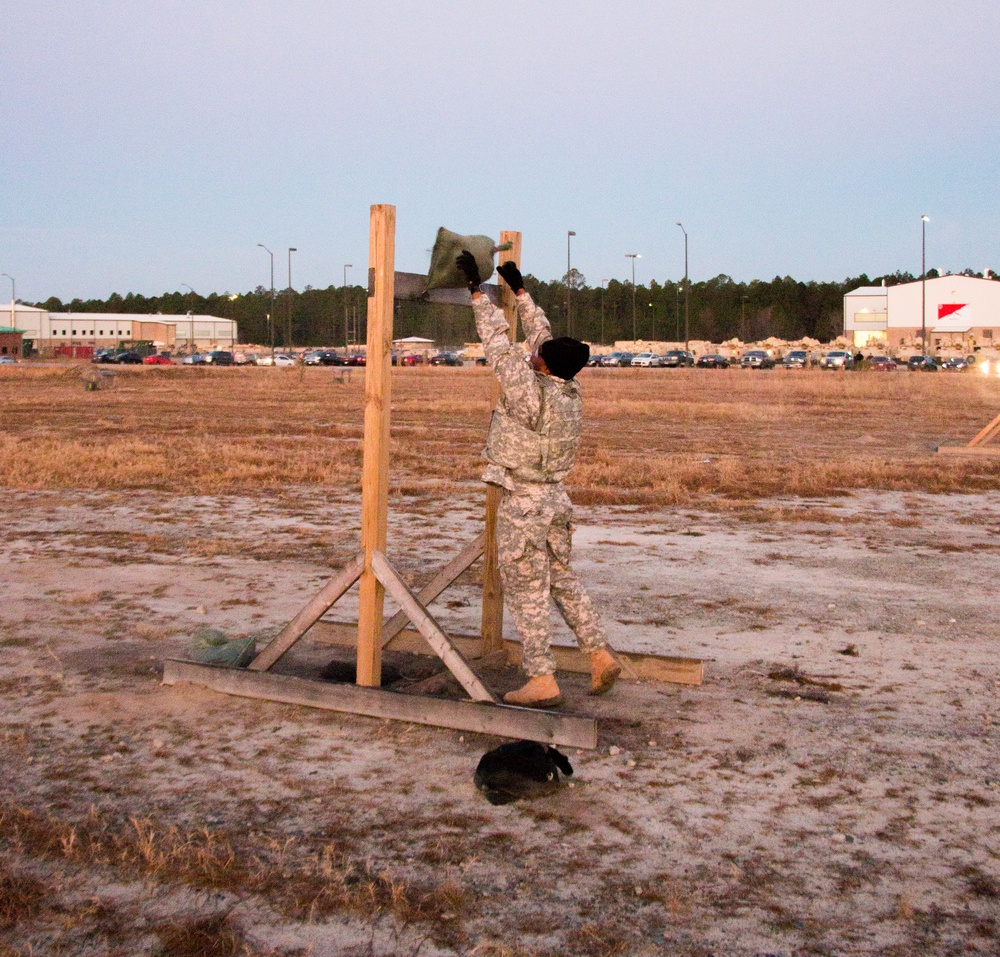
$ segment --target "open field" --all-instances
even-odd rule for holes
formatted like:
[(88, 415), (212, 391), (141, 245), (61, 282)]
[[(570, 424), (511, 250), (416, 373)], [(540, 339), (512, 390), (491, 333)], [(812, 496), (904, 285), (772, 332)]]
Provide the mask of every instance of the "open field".
[[(678, 370), (586, 370), (586, 446), (569, 484), (578, 509), (575, 561), (605, 616), (612, 644), (625, 650), (704, 657), (707, 682), (698, 688), (628, 682), (604, 699), (588, 699), (582, 679), (564, 679), (569, 710), (599, 717), (599, 750), (573, 753), (574, 785), (548, 798), (494, 808), (471, 785), (477, 758), (498, 739), (159, 686), (160, 665), (205, 624), (266, 642), (359, 545), (363, 376), (334, 369), (125, 369), (100, 391), (83, 390), (84, 367), (33, 367), (0, 368), (0, 478), (6, 505), (0, 536), (3, 716), (0, 731), (0, 957), (36, 955), (535, 955), (994, 955), (1000, 951), (1000, 861), (996, 569), (1000, 538), (1000, 459), (935, 458), (935, 445), (966, 442), (1000, 411), (1000, 382), (964, 375)], [(486, 369), (395, 369), (389, 558), (417, 584), (480, 530), (479, 450), (490, 411)], [(474, 567), (432, 607), (447, 629), (469, 634), (478, 628), (478, 572)], [(303, 640), (288, 667), (307, 669), (334, 657), (330, 647)], [(332, 616), (347, 621), (357, 612), (350, 594)], [(519, 683), (510, 671), (498, 692)]]

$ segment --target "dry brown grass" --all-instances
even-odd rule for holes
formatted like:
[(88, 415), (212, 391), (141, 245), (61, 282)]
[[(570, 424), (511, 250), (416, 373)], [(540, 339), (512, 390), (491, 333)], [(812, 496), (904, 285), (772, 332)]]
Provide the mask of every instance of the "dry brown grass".
[[(790, 496), (819, 496), (866, 488), (942, 492), (1000, 488), (1000, 460), (944, 460), (933, 455), (936, 444), (966, 442), (994, 417), (1000, 404), (999, 383), (972, 375), (917, 376), (910, 374), (672, 370), (587, 370), (583, 375), (587, 415), (584, 448), (569, 483), (579, 503), (672, 505)], [(4, 428), (0, 441), (0, 484), (17, 489), (155, 489), (212, 494), (313, 486), (353, 495), (360, 486), (364, 390), (362, 375), (338, 383), (333, 369), (129, 369), (118, 372), (115, 388), (85, 393), (82, 378), (89, 368), (25, 368), (4, 369), (0, 381)], [(480, 450), (489, 418), (490, 371), (469, 367), (458, 369), (398, 369), (393, 372), (392, 494), (441, 498), (476, 483), (481, 470)]]
[[(92, 809), (88, 816), (74, 822), (5, 800), (0, 806), (0, 844), (26, 859), (62, 862), (81, 869), (110, 868), (121, 877), (140, 878), (166, 884), (266, 898), (270, 906), (293, 918), (312, 920), (336, 913), (367, 917), (389, 913), (401, 923), (446, 923), (462, 916), (470, 903), (463, 888), (447, 880), (423, 887), (401, 881), (388, 872), (376, 872), (366, 861), (352, 859), (336, 842), (306, 850), (293, 839), (269, 838), (264, 834), (184, 829), (150, 819), (124, 818)], [(44, 886), (9, 871), (0, 872), (0, 928), (36, 915), (46, 892)]]

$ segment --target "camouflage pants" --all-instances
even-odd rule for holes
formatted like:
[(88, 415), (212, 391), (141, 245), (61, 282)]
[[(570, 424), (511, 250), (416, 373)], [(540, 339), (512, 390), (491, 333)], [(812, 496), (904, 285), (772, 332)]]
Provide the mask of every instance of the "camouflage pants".
[(522, 642), (523, 666), (529, 677), (554, 674), (556, 663), (550, 649), (550, 600), (554, 602), (561, 615), (576, 637), (582, 651), (590, 653), (604, 646), (606, 640), (595, 606), (570, 565), (572, 530), (572, 507), (561, 485), (541, 485), (527, 490), (524, 494), (505, 492), (498, 510), (498, 557), (506, 604), (511, 613)]

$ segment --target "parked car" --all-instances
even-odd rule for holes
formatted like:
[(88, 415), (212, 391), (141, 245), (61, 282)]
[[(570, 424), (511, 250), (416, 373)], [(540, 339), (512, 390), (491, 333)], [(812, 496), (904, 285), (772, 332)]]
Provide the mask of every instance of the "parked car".
[(907, 361), (907, 366), (910, 371), (921, 371), (936, 372), (939, 368), (931, 356), (916, 355), (910, 357)]
[(429, 361), (432, 366), (462, 366), (463, 362), (461, 358), (458, 354), (450, 352), (442, 352), (431, 357)]
[(987, 358), (981, 360), (977, 363), (977, 367), (981, 374), (989, 376), (989, 375), (996, 376), (1000, 375), (1000, 360)]
[(630, 366), (633, 354), (625, 352), (613, 352), (601, 358), (601, 367), (619, 367)]
[(322, 352), (319, 350), (311, 350), (303, 354), (303, 364), (309, 366), (316, 366), (321, 365)]
[(344, 357), (345, 360), (343, 364), (350, 366), (366, 366), (366, 357), (364, 354), (354, 353), (356, 354), (351, 354)]
[(603, 356), (591, 354), (588, 359), (586, 365), (588, 367), (599, 367), (602, 363)]
[(717, 354), (706, 354), (698, 357), (694, 366), (701, 368), (730, 368), (730, 361), (727, 357)]
[(853, 368), (854, 362), (854, 358), (851, 353), (843, 350), (834, 350), (824, 355), (820, 360), (819, 364), (821, 369), (848, 369)]
[(257, 365), (257, 359), (255, 355), (242, 352), (234, 353), (234, 364), (239, 366), (248, 365)]
[(674, 368), (685, 366), (690, 367), (695, 365), (695, 359), (693, 354), (688, 351), (682, 350), (671, 350), (664, 353), (661, 357), (661, 364), (663, 367)]
[(152, 355), (145, 357), (142, 361), (144, 365), (165, 365), (170, 366), (175, 365), (169, 357), (161, 355)]
[(323, 350), (320, 354), (320, 365), (327, 366), (341, 366), (346, 365), (346, 359), (332, 350)]
[(662, 363), (661, 358), (658, 354), (650, 352), (645, 352), (635, 355), (631, 360), (630, 365), (634, 367), (659, 367)]
[(0, 358), (0, 365), (12, 365), (17, 364), (17, 360), (15, 357), (8, 355), (2, 355)]
[(402, 357), (401, 362), (402, 366), (414, 366), (426, 364), (426, 357), (421, 354), (407, 354)]
[(968, 362), (965, 358), (959, 357), (950, 357), (941, 364), (941, 369), (945, 371), (956, 371), (960, 372), (967, 371), (970, 367)]
[(774, 369), (777, 361), (765, 350), (748, 350), (740, 359), (740, 368), (763, 369)]
[(782, 367), (786, 369), (802, 369), (807, 368), (812, 365), (812, 360), (807, 350), (790, 350), (781, 360)]
[(126, 351), (116, 355), (113, 361), (117, 364), (143, 364), (143, 358), (139, 353), (131, 351)]
[(202, 364), (221, 366), (230, 366), (234, 364), (233, 356), (231, 352), (220, 350), (215, 350), (203, 355), (201, 359)]
[(283, 367), (294, 367), (296, 364), (296, 360), (293, 356), (285, 354), (276, 354), (273, 359), (273, 365)]
[(197, 353), (192, 354), (184, 357), (181, 361), (181, 365), (196, 365), (201, 364), (202, 360), (201, 354)]
[(896, 362), (890, 357), (879, 355), (869, 357), (867, 361), (870, 368), (874, 371), (895, 371), (897, 367)]
[(115, 362), (116, 350), (104, 348), (106, 349), (97, 349), (93, 354), (91, 361), (92, 363), (101, 364), (106, 364)]

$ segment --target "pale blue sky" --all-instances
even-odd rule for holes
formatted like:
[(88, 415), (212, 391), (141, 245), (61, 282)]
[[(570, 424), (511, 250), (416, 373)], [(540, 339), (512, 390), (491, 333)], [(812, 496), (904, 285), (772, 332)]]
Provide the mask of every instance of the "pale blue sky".
[(366, 281), (369, 205), (386, 202), (397, 206), (397, 269), (425, 273), (437, 227), (495, 235), (507, 227), (524, 234), (523, 269), (545, 280), (566, 272), (566, 230), (575, 230), (571, 260), (591, 285), (632, 276), (626, 253), (639, 252), (638, 283), (683, 276), (682, 219), (690, 237), (690, 273), (696, 282), (725, 272), (740, 282), (783, 275), (820, 281), (920, 267), (920, 215), (927, 213), (927, 264), (945, 270), (1000, 268), (1000, 67), (997, 7), (986, 0), (866, 0), (806, 4), (803, 0), (512, 3), (301, 0), (145, 0), (6, 0), (0, 31), (0, 107), (4, 144), (0, 160), (0, 270), (15, 276), (19, 299), (105, 297), (113, 292), (153, 295), (191, 285), (200, 293), (248, 290), (269, 282), (269, 260), (258, 241), (275, 251), (275, 283), (285, 286), (290, 245), (294, 287), (341, 285), (346, 262), (351, 282)]

